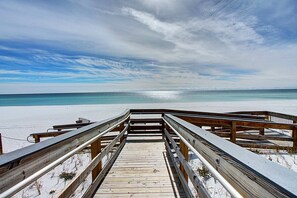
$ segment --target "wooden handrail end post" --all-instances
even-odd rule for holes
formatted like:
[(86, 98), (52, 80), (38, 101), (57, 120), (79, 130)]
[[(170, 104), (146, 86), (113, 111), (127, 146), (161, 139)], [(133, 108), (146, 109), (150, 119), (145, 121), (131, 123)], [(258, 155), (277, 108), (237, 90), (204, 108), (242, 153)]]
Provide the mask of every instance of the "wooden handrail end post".
[[(186, 162), (188, 162), (188, 148), (185, 143), (181, 140), (180, 141), (180, 150), (184, 157)], [(183, 175), (185, 179), (187, 183), (188, 181), (188, 176), (181, 162), (180, 163), (180, 169), (183, 174)]]
[(297, 125), (292, 131), (293, 145), (293, 149), (295, 153), (297, 150)]
[[(99, 138), (99, 139), (92, 143), (91, 146), (91, 158), (94, 159), (101, 151), (101, 138)], [(92, 181), (95, 181), (96, 178), (99, 174), (102, 169), (102, 162), (100, 161), (96, 167), (92, 170)]]
[(4, 154), (3, 153), (3, 149), (2, 138), (1, 132), (0, 135), (0, 155)]
[(231, 142), (236, 143), (236, 123), (237, 122), (233, 121), (231, 123), (231, 131), (230, 138)]

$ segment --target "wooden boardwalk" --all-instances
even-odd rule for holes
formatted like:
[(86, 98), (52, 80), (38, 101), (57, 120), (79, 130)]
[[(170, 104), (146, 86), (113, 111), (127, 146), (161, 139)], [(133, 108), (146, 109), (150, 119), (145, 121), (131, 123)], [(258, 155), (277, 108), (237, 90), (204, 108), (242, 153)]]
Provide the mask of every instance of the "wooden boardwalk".
[[(250, 112), (216, 113), (163, 109), (128, 109), (117, 116), (101, 121), (81, 126), (81, 122), (76, 124), (56, 125), (46, 133), (35, 133), (31, 134), (37, 144), (32, 145), (0, 156), (0, 198), (12, 197), (30, 185), (34, 185), (35, 181), (74, 155), (79, 153), (84, 149), (90, 149), (92, 159), (61, 191), (52, 195), (61, 198), (72, 197), (86, 179), (92, 176), (92, 183), (88, 186), (82, 197), (86, 198), (93, 197), (211, 197), (196, 168), (191, 166), (188, 160), (189, 148), (194, 156), (198, 157), (209, 171), (233, 197), (297, 197), (296, 181), (297, 177), (296, 172), (290, 170), (241, 147), (276, 150), (286, 150), (290, 154), (297, 151), (297, 116), (273, 112), (254, 111)], [(56, 137), (42, 141), (39, 138)]]
[(161, 138), (159, 135), (159, 141), (155, 137), (153, 140), (147, 139), (143, 139), (136, 137), (129, 137), (126, 144), (103, 182), (96, 193), (94, 197), (98, 198), (101, 197), (187, 197), (180, 182), (172, 164), (169, 159), (165, 150), (164, 142), (160, 142)]

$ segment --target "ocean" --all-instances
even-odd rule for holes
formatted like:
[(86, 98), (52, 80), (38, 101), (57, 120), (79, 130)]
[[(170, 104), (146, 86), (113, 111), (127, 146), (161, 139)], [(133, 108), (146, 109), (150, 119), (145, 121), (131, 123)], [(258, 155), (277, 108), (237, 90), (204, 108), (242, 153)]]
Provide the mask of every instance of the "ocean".
[(149, 103), (173, 103), (196, 102), (218, 102), (235, 101), (280, 100), (297, 100), (297, 89), (276, 89), (272, 90), (235, 90), (213, 91), (148, 91), (126, 92), (109, 92), (87, 93), (59, 93), (37, 94), (0, 94), (0, 106), (38, 106), (61, 105), (71, 105), (94, 104), (126, 104)]

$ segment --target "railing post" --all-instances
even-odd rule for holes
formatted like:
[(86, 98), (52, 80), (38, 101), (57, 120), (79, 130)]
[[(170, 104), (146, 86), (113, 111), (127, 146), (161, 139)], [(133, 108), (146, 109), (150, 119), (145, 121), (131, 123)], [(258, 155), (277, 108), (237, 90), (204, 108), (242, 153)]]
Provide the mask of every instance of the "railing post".
[(128, 136), (131, 129), (131, 124), (130, 126), (131, 121), (130, 123), (131, 117), (129, 117), (128, 125), (127, 132), (127, 136)]
[[(125, 126), (125, 122), (124, 121), (121, 125), (120, 123), (119, 132), (120, 133), (124, 130)], [(125, 133), (120, 139), (120, 143), (122, 143), (123, 142), (125, 138)]]
[(236, 122), (234, 121), (232, 121), (231, 126), (231, 131), (230, 138), (231, 142), (236, 143)]
[(164, 114), (163, 112), (161, 116), (161, 120), (162, 130), (161, 128), (162, 135), (162, 139), (165, 139), (165, 123), (163, 119), (164, 118)]
[(293, 128), (295, 129), (292, 130), (293, 146), (293, 150), (296, 151), (297, 151), (297, 126)]
[(264, 135), (265, 133), (265, 128), (260, 128), (259, 131), (259, 135)]
[[(101, 138), (97, 139), (99, 140), (94, 141), (91, 145), (91, 158), (94, 159), (101, 151)], [(93, 182), (98, 175), (102, 169), (102, 161), (100, 161), (96, 167), (92, 170), (92, 180)]]
[[(185, 157), (185, 161), (188, 162), (188, 148), (185, 143), (181, 140), (180, 141), (180, 150), (184, 157)], [(180, 163), (180, 169), (183, 174), (186, 181), (187, 183), (188, 181), (188, 176), (181, 162)]]
[(0, 132), (0, 155), (4, 154), (3, 153), (2, 139), (2, 136)]
[(33, 137), (35, 141), (35, 143), (39, 143), (40, 142), (40, 138), (39, 135), (33, 135)]
[(270, 117), (267, 113), (265, 116), (265, 120), (270, 121)]

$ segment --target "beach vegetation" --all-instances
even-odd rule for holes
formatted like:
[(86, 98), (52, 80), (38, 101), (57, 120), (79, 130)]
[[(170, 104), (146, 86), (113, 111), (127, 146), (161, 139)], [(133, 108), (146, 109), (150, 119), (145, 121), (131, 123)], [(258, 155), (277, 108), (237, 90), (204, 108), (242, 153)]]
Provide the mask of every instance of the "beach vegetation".
[(210, 177), (210, 173), (208, 168), (204, 165), (202, 165), (202, 167), (197, 169), (198, 172), (200, 176), (204, 178), (206, 180)]
[(59, 176), (60, 179), (64, 179), (64, 181), (70, 180), (74, 178), (76, 174), (75, 172), (62, 172)]

